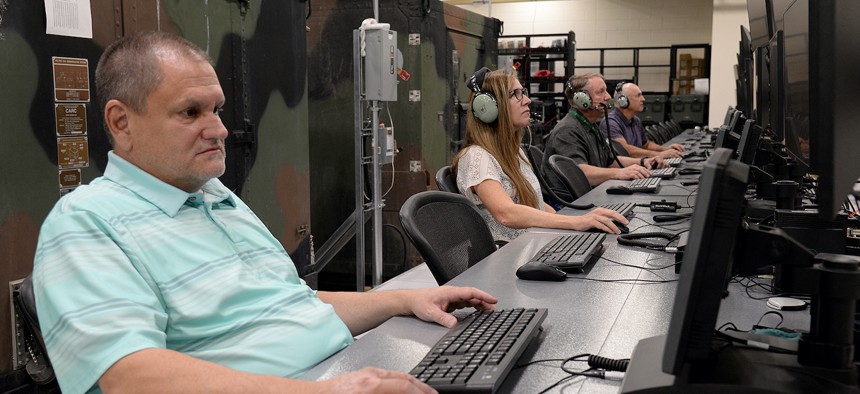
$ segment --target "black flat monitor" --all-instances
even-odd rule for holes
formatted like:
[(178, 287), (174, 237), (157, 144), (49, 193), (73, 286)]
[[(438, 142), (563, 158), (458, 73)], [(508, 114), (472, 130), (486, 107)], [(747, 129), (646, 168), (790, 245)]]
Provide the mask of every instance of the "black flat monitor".
[(685, 366), (693, 367), (708, 360), (711, 353), (711, 342), (721, 301), (731, 272), (731, 261), (745, 203), (744, 196), (747, 186), (749, 167), (741, 162), (731, 159), (732, 152), (726, 149), (717, 148), (705, 164), (701, 178), (686, 249), (681, 267), (681, 271), (664, 351), (662, 369), (666, 373), (680, 375)]
[(726, 113), (723, 124), (721, 125), (724, 127), (728, 127), (734, 114), (736, 111), (733, 107), (729, 106)]
[(783, 88), (785, 82), (783, 64), (784, 60), (783, 53), (784, 40), (783, 33), (780, 29), (774, 34), (769, 43), (768, 64), (769, 70), (768, 74), (769, 78), (769, 123), (768, 127), (772, 133), (775, 141), (782, 142), (785, 137), (784, 131), (785, 123), (785, 99), (783, 93)]
[(792, 157), (809, 167), (810, 155), (809, 144), (810, 98), (809, 67), (810, 63), (809, 50), (809, 3), (805, 0), (793, 2), (786, 11), (784, 15), (784, 63), (785, 85), (784, 83), (785, 113), (784, 123), (785, 131), (785, 144)]
[(747, 120), (744, 124), (738, 146), (737, 155), (738, 160), (747, 165), (752, 165), (755, 159), (755, 155), (759, 145), (762, 132), (762, 128), (752, 120)]
[(738, 146), (743, 126), (746, 118), (741, 111), (735, 111), (727, 127), (721, 128), (718, 133), (715, 142), (715, 148), (726, 148), (735, 151)]
[(860, 175), (860, 167), (857, 163), (856, 147), (860, 145), (860, 133), (857, 129), (857, 111), (854, 107), (856, 88), (860, 86), (860, 30), (860, 1), (850, 0), (812, 1), (796, 0), (786, 10), (783, 16), (785, 61), (786, 145), (801, 160), (809, 164), (811, 173), (818, 175), (817, 201), (821, 218), (834, 217), (845, 198), (851, 191)]
[(766, 44), (765, 46), (756, 48), (755, 53), (755, 81), (756, 91), (755, 114), (754, 118), (757, 125), (763, 128), (768, 126), (770, 121), (770, 93), (769, 58), (769, 46)]
[(752, 116), (753, 86), (752, 80), (753, 66), (753, 59), (750, 34), (749, 30), (744, 26), (740, 26), (741, 36), (739, 43), (737, 79), (737, 103), (736, 108), (748, 116)]
[(757, 48), (766, 46), (770, 38), (774, 32), (774, 23), (772, 19), (773, 15), (773, 5), (771, 0), (747, 0), (747, 6), (749, 21), (749, 26), (752, 48)]

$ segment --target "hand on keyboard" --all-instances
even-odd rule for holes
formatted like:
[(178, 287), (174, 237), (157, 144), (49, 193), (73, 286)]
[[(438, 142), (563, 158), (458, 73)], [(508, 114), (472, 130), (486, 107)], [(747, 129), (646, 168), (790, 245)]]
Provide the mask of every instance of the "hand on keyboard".
[(367, 367), (360, 370), (351, 372), (319, 383), (328, 386), (319, 392), (348, 393), (400, 393), (404, 392), (413, 393), (434, 393), (435, 391), (432, 387), (420, 381), (413, 376), (406, 373), (379, 369), (371, 367)]
[(460, 308), (473, 307), (479, 310), (493, 310), (498, 300), (491, 295), (478, 289), (469, 287), (459, 287), (444, 286), (436, 288), (428, 289), (411, 292), (405, 297), (407, 305), (412, 313), (423, 320), (437, 323), (448, 328), (454, 327), (458, 320), (450, 312)]
[[(614, 179), (625, 180), (646, 178), (650, 176), (650, 172), (647, 168), (637, 165), (633, 165), (626, 167), (617, 169)], [(646, 165), (648, 164), (646, 159)]]
[(584, 224), (588, 227), (582, 228), (577, 228), (577, 230), (584, 231), (593, 228), (606, 232), (620, 235), (621, 231), (616, 223), (620, 223), (624, 225), (628, 224), (630, 222), (622, 215), (616, 211), (604, 208), (597, 208), (579, 217), (585, 219)]
[(679, 150), (673, 149), (668, 149), (659, 153), (659, 157), (666, 159), (671, 158), (679, 158), (683, 157), (683, 153)]

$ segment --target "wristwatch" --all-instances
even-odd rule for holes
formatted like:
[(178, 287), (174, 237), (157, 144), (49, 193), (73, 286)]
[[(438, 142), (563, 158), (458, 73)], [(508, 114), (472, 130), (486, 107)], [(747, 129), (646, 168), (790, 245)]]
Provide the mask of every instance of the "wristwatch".
[(646, 165), (644, 165), (646, 158), (647, 157), (642, 157), (640, 160), (640, 166), (644, 167)]

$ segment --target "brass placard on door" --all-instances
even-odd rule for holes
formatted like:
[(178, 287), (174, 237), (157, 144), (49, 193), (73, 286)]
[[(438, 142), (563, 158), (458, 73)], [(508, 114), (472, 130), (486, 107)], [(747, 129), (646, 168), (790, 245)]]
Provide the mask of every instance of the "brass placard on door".
[(88, 66), (88, 59), (78, 58), (52, 57), (55, 101), (61, 102), (76, 101), (82, 101), (86, 102), (90, 101), (89, 79)]
[(87, 135), (86, 104), (55, 104), (56, 124), (56, 132), (58, 136), (66, 136)]
[(87, 137), (62, 137), (57, 139), (58, 165), (59, 169), (88, 167), (89, 163), (88, 146), (88, 141)]
[(81, 183), (81, 169), (68, 169), (66, 170), (59, 170), (59, 187), (63, 188), (78, 187)]

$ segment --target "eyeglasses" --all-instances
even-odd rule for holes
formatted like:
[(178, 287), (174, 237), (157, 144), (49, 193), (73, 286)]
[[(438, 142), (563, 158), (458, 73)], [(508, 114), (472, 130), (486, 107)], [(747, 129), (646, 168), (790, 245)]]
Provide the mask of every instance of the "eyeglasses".
[(528, 97), (528, 93), (527, 89), (522, 88), (524, 89), (517, 89), (513, 90), (510, 96), (510, 98), (514, 98), (518, 101), (522, 101), (523, 97)]

